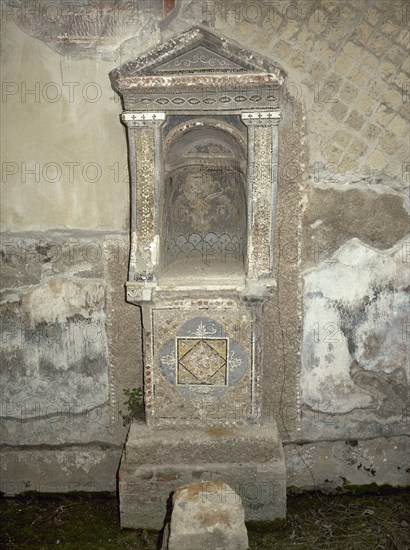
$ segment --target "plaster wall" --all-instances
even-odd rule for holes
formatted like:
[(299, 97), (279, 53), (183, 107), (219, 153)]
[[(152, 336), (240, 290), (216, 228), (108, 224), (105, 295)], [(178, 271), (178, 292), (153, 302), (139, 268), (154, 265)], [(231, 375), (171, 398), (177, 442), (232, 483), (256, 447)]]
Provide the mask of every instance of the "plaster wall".
[(126, 432), (120, 410), (124, 409), (123, 389), (142, 385), (140, 319), (138, 308), (126, 304), (123, 285), (127, 278), (129, 190), (125, 128), (120, 123), (121, 102), (109, 86), (108, 71), (195, 23), (203, 23), (280, 63), (288, 73), (285, 117), (280, 128), (278, 217), (276, 260), (278, 267), (278, 294), (264, 311), (265, 369), (272, 393), (265, 396), (266, 405), (278, 422), (284, 441), (289, 486), (333, 488), (349, 484), (384, 483), (404, 485), (409, 483), (409, 324), (408, 277), (410, 261), (409, 209), (409, 60), (408, 3), (394, 0), (313, 2), (179, 1), (169, 14), (160, 1), (139, 4), (130, 14), (130, 3), (119, 4), (115, 14), (109, 2), (97, 14), (92, 2), (62, 3), (58, 14), (45, 2), (2, 3), (1, 216), (2, 335), (1, 388), (1, 491), (11, 494), (34, 488), (41, 490), (115, 490), (115, 476)]

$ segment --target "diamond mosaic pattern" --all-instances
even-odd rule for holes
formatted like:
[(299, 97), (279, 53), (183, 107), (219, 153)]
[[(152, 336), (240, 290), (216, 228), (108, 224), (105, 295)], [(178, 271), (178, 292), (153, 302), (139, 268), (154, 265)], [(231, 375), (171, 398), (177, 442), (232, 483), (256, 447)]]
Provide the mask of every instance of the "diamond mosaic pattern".
[(177, 346), (178, 384), (189, 385), (227, 385), (227, 363), (228, 347), (226, 338), (221, 339), (201, 338), (195, 339), (177, 338)]

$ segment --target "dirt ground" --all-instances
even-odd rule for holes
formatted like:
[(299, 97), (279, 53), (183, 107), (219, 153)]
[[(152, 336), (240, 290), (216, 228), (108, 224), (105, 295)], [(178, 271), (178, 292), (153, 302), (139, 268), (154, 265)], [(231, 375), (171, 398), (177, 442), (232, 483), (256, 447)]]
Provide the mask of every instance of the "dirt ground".
[[(381, 489), (373, 493), (328, 495), (314, 493), (288, 496), (288, 519), (281, 521), (247, 524), (251, 550), (287, 550), (291, 548), (311, 550), (336, 550), (341, 549), (356, 550), (410, 549), (410, 490)], [(0, 548), (21, 549), (113, 549), (156, 550), (161, 534), (145, 531), (120, 531), (117, 501), (113, 494), (92, 494), (48, 495), (32, 493), (12, 498), (0, 498)]]

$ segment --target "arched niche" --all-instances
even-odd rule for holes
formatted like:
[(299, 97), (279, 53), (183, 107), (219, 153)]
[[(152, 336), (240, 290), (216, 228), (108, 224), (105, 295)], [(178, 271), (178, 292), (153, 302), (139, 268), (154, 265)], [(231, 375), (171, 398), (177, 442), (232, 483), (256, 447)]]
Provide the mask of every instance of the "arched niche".
[(246, 159), (246, 141), (241, 133), (230, 125), (217, 120), (203, 120), (193, 120), (174, 129), (165, 140), (164, 152), (163, 189), (161, 209), (161, 248), (160, 277), (197, 281), (224, 278), (244, 278), (247, 234)]

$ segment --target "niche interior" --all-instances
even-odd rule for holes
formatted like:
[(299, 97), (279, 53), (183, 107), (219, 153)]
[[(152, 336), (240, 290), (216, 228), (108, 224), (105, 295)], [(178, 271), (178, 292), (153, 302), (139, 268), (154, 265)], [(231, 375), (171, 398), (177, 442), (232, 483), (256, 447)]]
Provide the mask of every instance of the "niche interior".
[(247, 220), (246, 173), (246, 133), (238, 130), (229, 123), (215, 119), (195, 118), (180, 124), (166, 136), (164, 145), (163, 200), (160, 208), (161, 230), (161, 253), (158, 284), (182, 281), (186, 284), (198, 285), (203, 281), (228, 279), (243, 285), (245, 276)]

